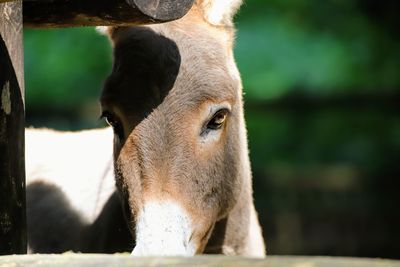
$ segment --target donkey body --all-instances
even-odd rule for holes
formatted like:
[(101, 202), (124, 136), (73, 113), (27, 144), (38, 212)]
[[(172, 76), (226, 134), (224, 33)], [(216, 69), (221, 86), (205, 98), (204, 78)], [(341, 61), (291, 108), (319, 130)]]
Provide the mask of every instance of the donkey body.
[(40, 253), (61, 253), (69, 250), (83, 252), (121, 252), (130, 250), (134, 243), (122, 213), (121, 202), (116, 192), (113, 166), (112, 161), (112, 130), (110, 128), (77, 132), (61, 132), (45, 129), (26, 129), (25, 133), (26, 145), (27, 202), (28, 242), (29, 252)]
[[(91, 238), (111, 228), (124, 238), (115, 249), (134, 248), (132, 255), (192, 255), (202, 253), (219, 253), (231, 255), (264, 256), (265, 250), (260, 228), (252, 199), (252, 184), (243, 111), (241, 80), (233, 58), (232, 50), (234, 35), (231, 20), (241, 1), (198, 1), (183, 19), (159, 25), (112, 28), (106, 28), (114, 47), (114, 63), (112, 72), (105, 82), (101, 97), (102, 114), (113, 128), (113, 137), (109, 130), (92, 131), (87, 133), (72, 134), (58, 135), (71, 142), (64, 148), (78, 155), (82, 170), (68, 163), (68, 171), (73, 166), (76, 170), (59, 178), (54, 174), (38, 175), (28, 181), (28, 217), (30, 236), (31, 251), (38, 251), (36, 241), (40, 239), (41, 220), (45, 220), (46, 211), (58, 207), (49, 203), (62, 202), (73, 213), (60, 213), (60, 217), (65, 219), (65, 227), (54, 227), (54, 221), (46, 225), (48, 229), (55, 228), (54, 238), (71, 238), (61, 250), (98, 251), (98, 247), (92, 247)], [(46, 201), (40, 201), (48, 188), (54, 191), (54, 198)], [(112, 237), (104, 239), (105, 250), (112, 251), (108, 244), (113, 244)], [(109, 211), (114, 211), (116, 220), (105, 220)], [(87, 149), (96, 156), (84, 155), (81, 149)], [(38, 162), (28, 166), (29, 171), (37, 169)], [(75, 193), (74, 184), (78, 184), (83, 193)], [(91, 198), (84, 198), (84, 190), (90, 191)], [(122, 210), (126, 221), (126, 227), (122, 222)], [(79, 143), (86, 137), (85, 146)], [(99, 137), (96, 142), (90, 135)], [(111, 153), (111, 142), (115, 145)], [(81, 241), (82, 237), (87, 239), (86, 243)], [(65, 195), (59, 200), (60, 192)], [(128, 227), (132, 234), (126, 234)], [(89, 172), (82, 172), (86, 168)]]

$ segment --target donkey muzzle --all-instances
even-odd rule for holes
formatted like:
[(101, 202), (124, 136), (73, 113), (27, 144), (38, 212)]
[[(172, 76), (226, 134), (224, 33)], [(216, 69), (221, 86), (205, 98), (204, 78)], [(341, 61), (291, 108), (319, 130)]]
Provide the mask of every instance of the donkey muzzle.
[(163, 202), (152, 202), (146, 203), (140, 213), (138, 214), (136, 226), (136, 246), (132, 252), (132, 255), (137, 256), (192, 256), (197, 252), (197, 247), (192, 239), (193, 233), (191, 219), (188, 213), (177, 203), (173, 201), (165, 201)]

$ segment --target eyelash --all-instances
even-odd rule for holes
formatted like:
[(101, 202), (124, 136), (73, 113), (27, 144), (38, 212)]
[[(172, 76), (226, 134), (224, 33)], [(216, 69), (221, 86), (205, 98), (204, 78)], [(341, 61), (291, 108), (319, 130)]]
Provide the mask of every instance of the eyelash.
[(119, 120), (115, 118), (115, 117), (112, 113), (107, 111), (103, 111), (100, 117), (100, 118), (104, 118), (108, 125), (110, 125), (113, 129), (115, 134), (121, 139), (123, 138), (123, 130), (122, 125), (119, 121)]
[[(201, 135), (205, 135), (209, 133), (211, 131), (216, 131), (221, 129), (224, 125), (226, 121), (229, 111), (228, 109), (221, 109), (214, 113), (214, 114), (211, 119), (206, 122), (203, 128)], [(217, 118), (220, 116), (222, 116), (222, 118)], [(215, 120), (219, 119), (219, 122)]]

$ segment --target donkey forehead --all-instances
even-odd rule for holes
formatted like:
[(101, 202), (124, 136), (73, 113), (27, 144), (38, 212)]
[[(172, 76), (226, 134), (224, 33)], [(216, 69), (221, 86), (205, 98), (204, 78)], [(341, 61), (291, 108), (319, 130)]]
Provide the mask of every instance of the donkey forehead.
[(121, 109), (146, 114), (162, 103), (167, 96), (175, 103), (179, 102), (179, 108), (185, 105), (200, 106), (206, 99), (216, 102), (227, 101), (233, 101), (237, 96), (237, 90), (235, 80), (230, 77), (227, 64), (228, 58), (223, 47), (211, 37), (207, 38), (203, 36), (196, 39), (183, 33), (177, 34), (168, 34), (167, 30), (159, 34), (149, 27), (133, 27), (124, 29), (123, 36), (116, 40), (114, 50), (114, 63), (112, 73), (106, 80), (101, 99), (102, 105), (118, 105)]

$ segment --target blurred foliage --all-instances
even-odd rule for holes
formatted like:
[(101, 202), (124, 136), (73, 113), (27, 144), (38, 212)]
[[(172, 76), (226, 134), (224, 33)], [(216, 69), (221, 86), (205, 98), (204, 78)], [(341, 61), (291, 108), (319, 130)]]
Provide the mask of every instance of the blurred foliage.
[(340, 0), (332, 1), (278, 1), (261, 1), (249, 1), (238, 17), (238, 40), (236, 50), (236, 56), (244, 79), (244, 86), (249, 99), (266, 99), (280, 97), (299, 87), (307, 93), (322, 95), (327, 95), (358, 91), (362, 92), (380, 90), (391, 93), (400, 83), (400, 77), (399, 73), (400, 59), (399, 39), (393, 39), (394, 34), (382, 26), (374, 24), (370, 19), (357, 8), (357, 1)]
[[(317, 254), (400, 258), (400, 239), (399, 187), (400, 169), (398, 162), (400, 151), (400, 119), (398, 105), (400, 98), (400, 20), (398, 14), (400, 3), (394, 0), (381, 1), (365, 0), (248, 0), (237, 17), (236, 24), (238, 29), (235, 54), (244, 84), (247, 121), (254, 178), (255, 198), (270, 254)], [(111, 50), (106, 39), (91, 28), (54, 30), (25, 30), (26, 97), (27, 119), (28, 125), (56, 127), (62, 129), (76, 129), (101, 125), (96, 119), (99, 111), (97, 100), (104, 80), (111, 67)]]
[(91, 127), (101, 125), (97, 119), (100, 114), (98, 99), (103, 81), (111, 69), (112, 55), (111, 48), (106, 38), (98, 33), (92, 28), (73, 28), (69, 29), (47, 30), (24, 30), (26, 87), (25, 87), (27, 118), (28, 124), (52, 127), (62, 129), (75, 129)]
[(53, 30), (25, 30), (25, 66), (27, 74), (26, 89), (26, 96), (29, 106), (40, 108), (44, 105), (53, 108), (75, 108), (85, 104), (88, 100), (99, 94), (99, 90), (102, 80), (109, 73), (111, 62), (111, 49), (108, 44), (107, 39), (99, 35), (91, 28), (77, 28), (73, 29)]

